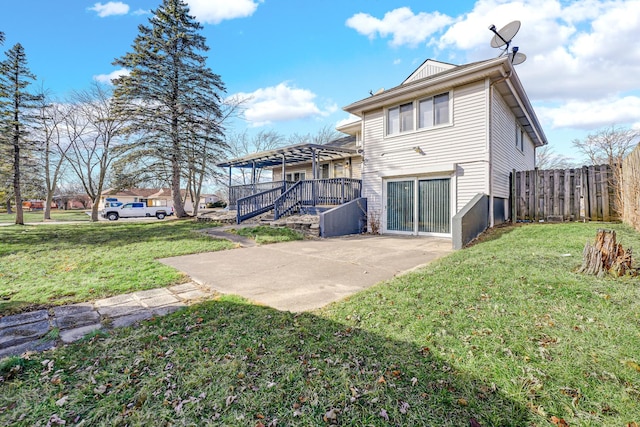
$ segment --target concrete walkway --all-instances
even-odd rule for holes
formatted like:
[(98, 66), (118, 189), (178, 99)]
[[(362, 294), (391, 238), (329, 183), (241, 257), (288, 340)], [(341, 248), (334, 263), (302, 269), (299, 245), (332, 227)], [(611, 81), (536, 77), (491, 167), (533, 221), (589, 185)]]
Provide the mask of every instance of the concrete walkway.
[(256, 303), (267, 305), (277, 309), (297, 312), (315, 309), (341, 299), (377, 283), (421, 266), (452, 252), (450, 239), (398, 236), (352, 236), (341, 238), (306, 240), (258, 246), (251, 240), (218, 228), (204, 231), (214, 237), (229, 239), (239, 245), (238, 249), (168, 258), (160, 261), (189, 275), (193, 281), (185, 284), (120, 295), (95, 301), (0, 317), (0, 358), (30, 351), (41, 351), (76, 341), (97, 330), (128, 326), (140, 321), (170, 313), (184, 306), (210, 298), (220, 293), (240, 295)]
[(215, 295), (212, 290), (192, 282), (165, 288), (160, 288), (120, 295), (91, 302), (55, 307), (48, 310), (41, 310), (13, 315), (0, 318), (0, 358), (13, 355), (19, 355), (27, 351), (41, 351), (79, 340), (87, 334), (97, 330), (128, 326), (151, 317), (165, 315), (189, 304), (210, 298)]
[(159, 260), (187, 274), (196, 282), (220, 293), (240, 295), (256, 303), (263, 304), (281, 310), (299, 312), (318, 308), (407, 271), (424, 265), (453, 251), (451, 239), (404, 236), (382, 236), (360, 235), (341, 238), (306, 240), (241, 248), (233, 250), (182, 256)]

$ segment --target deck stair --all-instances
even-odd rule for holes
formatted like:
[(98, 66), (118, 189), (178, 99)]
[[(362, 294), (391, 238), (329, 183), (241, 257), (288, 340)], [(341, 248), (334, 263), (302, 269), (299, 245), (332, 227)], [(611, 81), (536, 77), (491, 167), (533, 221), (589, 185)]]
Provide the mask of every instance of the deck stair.
[(319, 209), (333, 207), (359, 198), (361, 193), (361, 180), (346, 178), (335, 178), (331, 179), (323, 179), (299, 181), (292, 185), (283, 182), (283, 185), (241, 198), (236, 201), (237, 211), (237, 224), (267, 212), (273, 211), (274, 221), (293, 214), (304, 213), (306, 209), (315, 208), (313, 212), (317, 213)]

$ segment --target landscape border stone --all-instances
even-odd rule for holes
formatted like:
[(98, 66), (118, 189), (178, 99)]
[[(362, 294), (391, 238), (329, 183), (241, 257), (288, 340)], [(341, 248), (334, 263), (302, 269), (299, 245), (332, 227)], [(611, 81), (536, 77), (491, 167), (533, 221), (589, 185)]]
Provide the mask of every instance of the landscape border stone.
[(214, 297), (218, 294), (211, 289), (193, 282), (142, 291), (105, 298), (91, 302), (86, 302), (55, 307), (49, 310), (41, 310), (0, 317), (0, 358), (22, 355), (26, 352), (44, 351), (60, 345), (74, 342), (97, 330), (130, 326), (153, 317), (167, 315), (196, 302)]

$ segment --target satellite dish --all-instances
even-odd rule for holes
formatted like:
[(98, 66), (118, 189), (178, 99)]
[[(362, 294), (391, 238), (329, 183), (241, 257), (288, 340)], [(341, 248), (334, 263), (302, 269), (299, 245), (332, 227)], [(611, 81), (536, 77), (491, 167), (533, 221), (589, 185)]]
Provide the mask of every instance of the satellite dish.
[(510, 53), (508, 56), (510, 60), (513, 65), (518, 65), (526, 61), (527, 58), (526, 55), (518, 52), (514, 53)]
[(502, 28), (497, 32), (495, 25), (492, 25), (488, 28), (495, 34), (491, 41), (491, 47), (498, 48), (506, 45), (507, 49), (511, 41), (515, 36), (519, 30), (521, 25), (520, 21), (516, 20), (509, 23)]

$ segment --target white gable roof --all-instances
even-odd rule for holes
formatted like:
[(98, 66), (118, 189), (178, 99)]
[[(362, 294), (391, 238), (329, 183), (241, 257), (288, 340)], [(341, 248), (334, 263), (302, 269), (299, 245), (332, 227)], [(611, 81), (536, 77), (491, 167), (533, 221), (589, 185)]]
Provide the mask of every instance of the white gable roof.
[(449, 70), (458, 67), (455, 65), (437, 61), (431, 59), (427, 59), (402, 83), (402, 85), (427, 77), (437, 74), (441, 72)]

